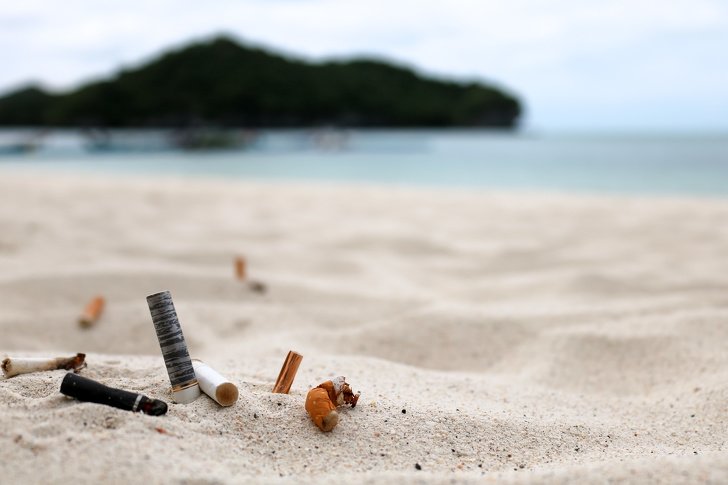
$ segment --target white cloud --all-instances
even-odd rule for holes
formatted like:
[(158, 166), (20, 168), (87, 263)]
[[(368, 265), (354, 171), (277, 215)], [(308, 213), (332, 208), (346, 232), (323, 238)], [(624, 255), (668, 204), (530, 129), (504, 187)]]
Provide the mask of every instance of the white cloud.
[[(0, 88), (35, 79), (57, 87), (68, 87), (88, 77), (112, 72), (121, 64), (134, 64), (168, 46), (223, 30), (258, 43), (314, 58), (360, 54), (372, 54), (397, 59), (431, 73), (490, 79), (512, 88), (523, 97), (529, 107), (529, 124), (542, 127), (591, 126), (699, 126), (728, 128), (728, 121), (715, 116), (716, 107), (728, 108), (728, 94), (724, 88), (728, 73), (723, 51), (728, 44), (728, 4), (720, 0), (645, 0), (581, 1), (571, 0), (494, 2), (479, 0), (419, 1), (370, 0), (366, 2), (339, 0), (221, 0), (206, 2), (180, 0), (92, 2), (88, 0), (48, 1), (29, 0), (4, 4), (0, 10), (0, 63)], [(682, 103), (690, 108), (666, 110), (677, 114), (666, 120), (660, 103), (673, 107)]]

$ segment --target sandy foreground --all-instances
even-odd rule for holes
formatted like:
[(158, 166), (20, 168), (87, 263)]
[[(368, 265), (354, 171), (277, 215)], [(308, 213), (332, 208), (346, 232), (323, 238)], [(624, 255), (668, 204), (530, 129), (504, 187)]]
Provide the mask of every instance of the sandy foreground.
[[(0, 174), (0, 357), (88, 353), (85, 376), (170, 402), (167, 416), (153, 417), (71, 400), (58, 393), (64, 370), (0, 379), (0, 483), (313, 482), (321, 483), (594, 482), (726, 483), (728, 475), (728, 201), (513, 194), (169, 179), (161, 183), (132, 177), (45, 175), (3, 170)], [(240, 385), (240, 401), (225, 409), (204, 396), (189, 405), (171, 404), (168, 380), (144, 297), (164, 289), (171, 290), (192, 356), (205, 361)], [(362, 396), (356, 408), (342, 410), (338, 427), (327, 435), (317, 430), (303, 410), (307, 389), (334, 375), (343, 375)], [(288, 349), (302, 352), (304, 359), (290, 395), (269, 393)], [(76, 320), (85, 303), (97, 293), (107, 297), (106, 311), (96, 327), (82, 331)], [(250, 277), (268, 284), (268, 292), (260, 295), (234, 279), (232, 260), (235, 254), (247, 255)]]

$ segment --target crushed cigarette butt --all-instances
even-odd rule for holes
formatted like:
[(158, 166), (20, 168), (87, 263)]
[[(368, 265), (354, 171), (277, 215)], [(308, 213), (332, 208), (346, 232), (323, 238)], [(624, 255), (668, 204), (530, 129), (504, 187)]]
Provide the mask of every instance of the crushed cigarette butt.
[(354, 394), (348, 383), (345, 382), (345, 377), (340, 376), (325, 382), (310, 390), (306, 398), (305, 408), (315, 425), (324, 432), (332, 431), (338, 423), (338, 417), (337, 407), (347, 404), (354, 408), (361, 393)]
[(318, 387), (310, 390), (307, 396), (305, 408), (315, 425), (324, 432), (330, 432), (338, 423), (338, 414), (336, 410), (336, 406), (332, 403), (326, 390), (322, 388)]

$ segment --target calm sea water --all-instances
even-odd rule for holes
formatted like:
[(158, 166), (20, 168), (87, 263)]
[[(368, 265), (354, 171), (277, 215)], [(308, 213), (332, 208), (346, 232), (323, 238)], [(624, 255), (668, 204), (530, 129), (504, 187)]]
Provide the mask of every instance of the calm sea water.
[(90, 149), (85, 138), (76, 132), (51, 133), (35, 151), (14, 154), (16, 141), (27, 139), (27, 133), (12, 131), (0, 132), (0, 167), (31, 166), (51, 170), (138, 173), (170, 172), (181, 175), (267, 180), (300, 181), (304, 180), (357, 182), (417, 186), (650, 194), (728, 195), (728, 135), (641, 136), (508, 134), (477, 131), (284, 131), (256, 133), (243, 148), (215, 151), (179, 151), (170, 149), (166, 134), (159, 132), (127, 132), (112, 134), (113, 142), (102, 148)]

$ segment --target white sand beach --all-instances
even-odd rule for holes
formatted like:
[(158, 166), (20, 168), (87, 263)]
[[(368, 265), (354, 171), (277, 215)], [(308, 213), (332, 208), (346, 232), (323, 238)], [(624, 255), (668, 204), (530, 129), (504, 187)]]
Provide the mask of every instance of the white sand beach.
[[(728, 472), (728, 200), (528, 194), (311, 184), (275, 184), (169, 178), (75, 175), (3, 170), (0, 174), (0, 357), (88, 354), (84, 376), (170, 402), (168, 415), (153, 417), (69, 399), (58, 393), (64, 370), (0, 378), (0, 483), (299, 483), (577, 482), (727, 483)], [(171, 404), (168, 379), (144, 297), (162, 290), (171, 290), (190, 351), (238, 384), (241, 399), (232, 407), (223, 409), (205, 395), (189, 405)], [(303, 408), (308, 389), (335, 375), (344, 375), (361, 397), (355, 409), (342, 409), (338, 426), (329, 434), (317, 430)], [(289, 396), (269, 393), (290, 348), (305, 356)], [(108, 301), (101, 320), (91, 329), (80, 329), (76, 319), (88, 301), (99, 293)], [(233, 257), (246, 256), (249, 276), (268, 285), (266, 294), (254, 292), (233, 277)]]

